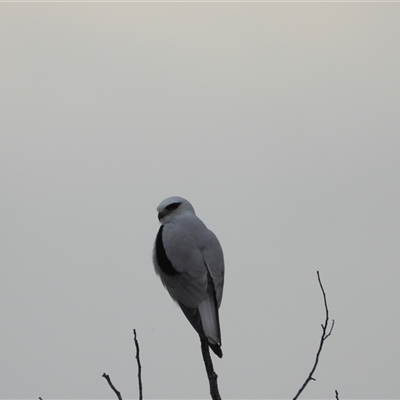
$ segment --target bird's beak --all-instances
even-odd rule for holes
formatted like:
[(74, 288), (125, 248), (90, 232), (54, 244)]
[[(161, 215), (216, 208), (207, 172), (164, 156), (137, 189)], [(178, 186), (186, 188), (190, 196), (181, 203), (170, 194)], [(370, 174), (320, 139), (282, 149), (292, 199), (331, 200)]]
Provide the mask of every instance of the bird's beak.
[(158, 214), (158, 218), (161, 223), (162, 218), (168, 213), (164, 212), (159, 212)]

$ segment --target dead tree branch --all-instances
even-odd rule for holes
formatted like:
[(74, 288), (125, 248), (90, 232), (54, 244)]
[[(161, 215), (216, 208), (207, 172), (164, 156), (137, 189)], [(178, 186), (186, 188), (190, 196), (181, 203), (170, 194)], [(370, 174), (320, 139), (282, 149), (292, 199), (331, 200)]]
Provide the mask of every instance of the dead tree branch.
[(325, 320), (324, 324), (321, 324), (322, 332), (318, 350), (316, 354), (316, 358), (315, 359), (314, 364), (308, 376), (303, 384), (293, 399), (296, 400), (311, 380), (315, 380), (313, 376), (318, 364), (320, 355), (325, 341), (331, 334), (334, 326), (334, 319), (328, 331), (329, 319), (329, 313), (326, 296), (320, 277), (319, 271), (317, 271), (317, 275), (319, 284), (323, 295), (325, 310)]
[(134, 339), (134, 341), (136, 349), (136, 357), (138, 368), (138, 376), (139, 396), (139, 400), (141, 400), (143, 399), (142, 388), (141, 369), (140, 354), (139, 346), (136, 335), (136, 331), (137, 330), (133, 329)]
[(204, 362), (209, 382), (210, 386), (210, 392), (212, 400), (221, 400), (221, 397), (219, 393), (217, 381), (218, 377), (214, 370), (209, 350), (209, 346), (206, 339), (201, 339), (201, 348)]
[(111, 380), (108, 374), (104, 373), (103, 373), (102, 377), (104, 377), (107, 381), (112, 390), (114, 391), (118, 399), (119, 400), (123, 400), (121, 394), (115, 387), (111, 381)]

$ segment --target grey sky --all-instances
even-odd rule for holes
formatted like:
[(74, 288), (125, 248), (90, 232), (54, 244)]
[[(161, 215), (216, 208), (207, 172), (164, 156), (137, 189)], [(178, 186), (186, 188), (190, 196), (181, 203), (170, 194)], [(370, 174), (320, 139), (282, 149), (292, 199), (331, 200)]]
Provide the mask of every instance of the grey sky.
[(310, 371), (325, 314), (315, 271), (320, 270), (336, 327), (325, 348), (315, 378), (305, 392), (305, 398), (333, 398), (336, 388), (343, 398), (399, 398), (400, 276), (399, 265), (400, 77), (400, 3), (0, 3), (1, 100), (1, 253), (0, 398), (113, 398), (101, 373), (108, 372), (125, 398), (137, 397), (136, 372), (132, 328), (136, 328), (142, 352), (144, 394), (146, 398), (207, 398), (208, 390), (198, 337), (152, 271), (151, 252), (158, 225), (156, 207), (163, 198), (178, 194), (190, 200), (200, 218), (217, 234), (226, 254), (226, 278), (221, 313), (223, 360), (214, 360), (223, 398), (291, 398)]

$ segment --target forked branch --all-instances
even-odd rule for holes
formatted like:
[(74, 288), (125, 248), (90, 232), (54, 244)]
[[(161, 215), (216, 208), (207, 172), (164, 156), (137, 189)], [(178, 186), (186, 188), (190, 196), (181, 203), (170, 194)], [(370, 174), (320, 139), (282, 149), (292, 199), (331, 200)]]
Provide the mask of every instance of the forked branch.
[(313, 366), (308, 376), (303, 384), (293, 399), (296, 400), (300, 395), (311, 380), (316, 380), (313, 376), (318, 364), (320, 355), (325, 341), (331, 334), (334, 326), (334, 321), (333, 319), (330, 328), (328, 328), (329, 324), (329, 312), (327, 302), (326, 294), (323, 287), (320, 277), (319, 271), (317, 271), (317, 275), (319, 284), (323, 295), (325, 310), (325, 320), (324, 324), (321, 324), (322, 332), (318, 350), (316, 356)]

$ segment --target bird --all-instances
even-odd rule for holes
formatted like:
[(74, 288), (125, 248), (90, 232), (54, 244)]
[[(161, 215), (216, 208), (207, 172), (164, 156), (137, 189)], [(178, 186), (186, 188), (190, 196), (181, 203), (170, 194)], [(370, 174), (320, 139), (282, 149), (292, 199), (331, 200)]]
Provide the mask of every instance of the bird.
[(153, 255), (153, 262), (155, 271), (172, 298), (176, 301), (187, 318), (200, 337), (201, 342), (205, 341), (211, 349), (220, 359), (223, 355), (221, 348), (221, 332), (219, 318), (219, 308), (221, 304), (224, 282), (224, 258), (222, 248), (216, 236), (196, 215), (192, 204), (187, 200), (178, 196), (173, 196), (165, 199), (157, 206), (158, 218), (161, 224), (155, 239)]

